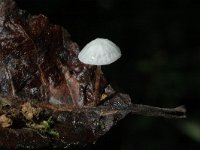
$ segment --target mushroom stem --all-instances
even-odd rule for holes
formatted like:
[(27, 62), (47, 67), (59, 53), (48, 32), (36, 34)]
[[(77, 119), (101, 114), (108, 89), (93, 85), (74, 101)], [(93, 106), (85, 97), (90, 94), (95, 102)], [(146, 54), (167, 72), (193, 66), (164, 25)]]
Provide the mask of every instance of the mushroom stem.
[(99, 102), (99, 91), (100, 85), (101, 71), (101, 66), (99, 65), (97, 65), (96, 74), (95, 87), (95, 104), (96, 106)]

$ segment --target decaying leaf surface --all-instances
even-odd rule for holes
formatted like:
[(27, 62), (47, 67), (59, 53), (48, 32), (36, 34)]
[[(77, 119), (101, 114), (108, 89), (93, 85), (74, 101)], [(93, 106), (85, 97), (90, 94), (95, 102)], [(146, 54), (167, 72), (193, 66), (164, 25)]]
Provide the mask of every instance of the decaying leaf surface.
[(2, 128), (6, 128), (11, 126), (12, 124), (12, 120), (9, 118), (4, 114), (0, 116), (0, 124)]
[(0, 0), (0, 126), (0, 147), (8, 149), (18, 149), (22, 148), (29, 149), (51, 147), (58, 148), (69, 147), (73, 145), (84, 145), (95, 141), (101, 136), (108, 132), (113, 125), (130, 113), (151, 116), (158, 116), (172, 118), (180, 118), (184, 117), (185, 110), (181, 107), (173, 109), (165, 109), (141, 105), (132, 104), (129, 96), (115, 91), (108, 83), (102, 73), (100, 83), (99, 92), (101, 100), (97, 107), (95, 104), (95, 73), (96, 67), (81, 63), (78, 59), (79, 48), (77, 44), (71, 40), (68, 32), (61, 26), (50, 24), (48, 20), (44, 15), (32, 16), (25, 11), (18, 9), (14, 1), (10, 0)]
[[(41, 117), (31, 120), (39, 125), (41, 121), (47, 120), (50, 115), (54, 122), (51, 127), (52, 131), (59, 136), (52, 134), (47, 130), (31, 127), (26, 124), (31, 122), (23, 112), (13, 112), (9, 114), (13, 119), (13, 124), (21, 122), (21, 126), (17, 128), (14, 126), (7, 128), (0, 128), (0, 143), (5, 147), (10, 149), (15, 148), (29, 148), (54, 147), (63, 147), (75, 145), (84, 145), (96, 141), (99, 137), (103, 135), (110, 130), (110, 128), (132, 111), (124, 109), (131, 107), (131, 102), (129, 96), (125, 94), (117, 94), (99, 107), (86, 107), (69, 111), (71, 110), (65, 110), (65, 108), (53, 109), (47, 107), (43, 107), (43, 112), (41, 111), (39, 115)], [(106, 105), (109, 101), (112, 103), (116, 103), (116, 105)], [(6, 113), (6, 109), (3, 108), (1, 113)], [(117, 99), (121, 99), (124, 103), (119, 103)], [(40, 104), (37, 104), (37, 109), (41, 109)], [(27, 105), (32, 108), (30, 104)]]

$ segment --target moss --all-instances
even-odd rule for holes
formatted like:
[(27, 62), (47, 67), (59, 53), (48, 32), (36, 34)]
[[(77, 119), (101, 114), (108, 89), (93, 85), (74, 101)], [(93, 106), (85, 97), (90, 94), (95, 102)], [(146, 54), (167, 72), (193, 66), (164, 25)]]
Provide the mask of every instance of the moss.
[(46, 120), (43, 120), (39, 123), (31, 122), (27, 123), (27, 126), (30, 128), (35, 129), (42, 132), (43, 133), (45, 133), (54, 137), (59, 138), (59, 134), (54, 128), (53, 130), (54, 122), (51, 116)]

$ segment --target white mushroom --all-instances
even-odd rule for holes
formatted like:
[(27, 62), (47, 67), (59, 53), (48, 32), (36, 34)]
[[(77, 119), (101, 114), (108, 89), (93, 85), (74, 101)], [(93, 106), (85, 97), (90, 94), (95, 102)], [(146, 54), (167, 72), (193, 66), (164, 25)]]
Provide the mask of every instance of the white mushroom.
[(121, 52), (118, 46), (111, 41), (110, 40), (101, 38), (97, 38), (86, 45), (79, 54), (78, 57), (80, 61), (86, 64), (95, 65), (106, 65), (110, 64), (114, 62), (121, 57)]
[(100, 81), (101, 65), (106, 65), (110, 64), (114, 62), (121, 57), (121, 52), (119, 47), (111, 41), (107, 39), (99, 38), (97, 38), (86, 45), (79, 54), (78, 57), (80, 61), (86, 64), (93, 65), (97, 65), (96, 76), (95, 88), (95, 92), (96, 104), (98, 103), (99, 97), (98, 99), (99, 91)]

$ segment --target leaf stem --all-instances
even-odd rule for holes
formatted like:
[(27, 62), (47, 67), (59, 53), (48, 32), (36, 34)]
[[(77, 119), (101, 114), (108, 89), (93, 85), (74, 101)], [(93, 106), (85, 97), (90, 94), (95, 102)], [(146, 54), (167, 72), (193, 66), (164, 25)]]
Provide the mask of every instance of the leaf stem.
[(133, 104), (131, 108), (132, 115), (133, 114), (137, 114), (145, 116), (159, 117), (168, 118), (186, 118), (186, 110), (184, 106), (180, 106), (175, 108), (163, 108), (150, 106), (146, 105), (138, 104)]

